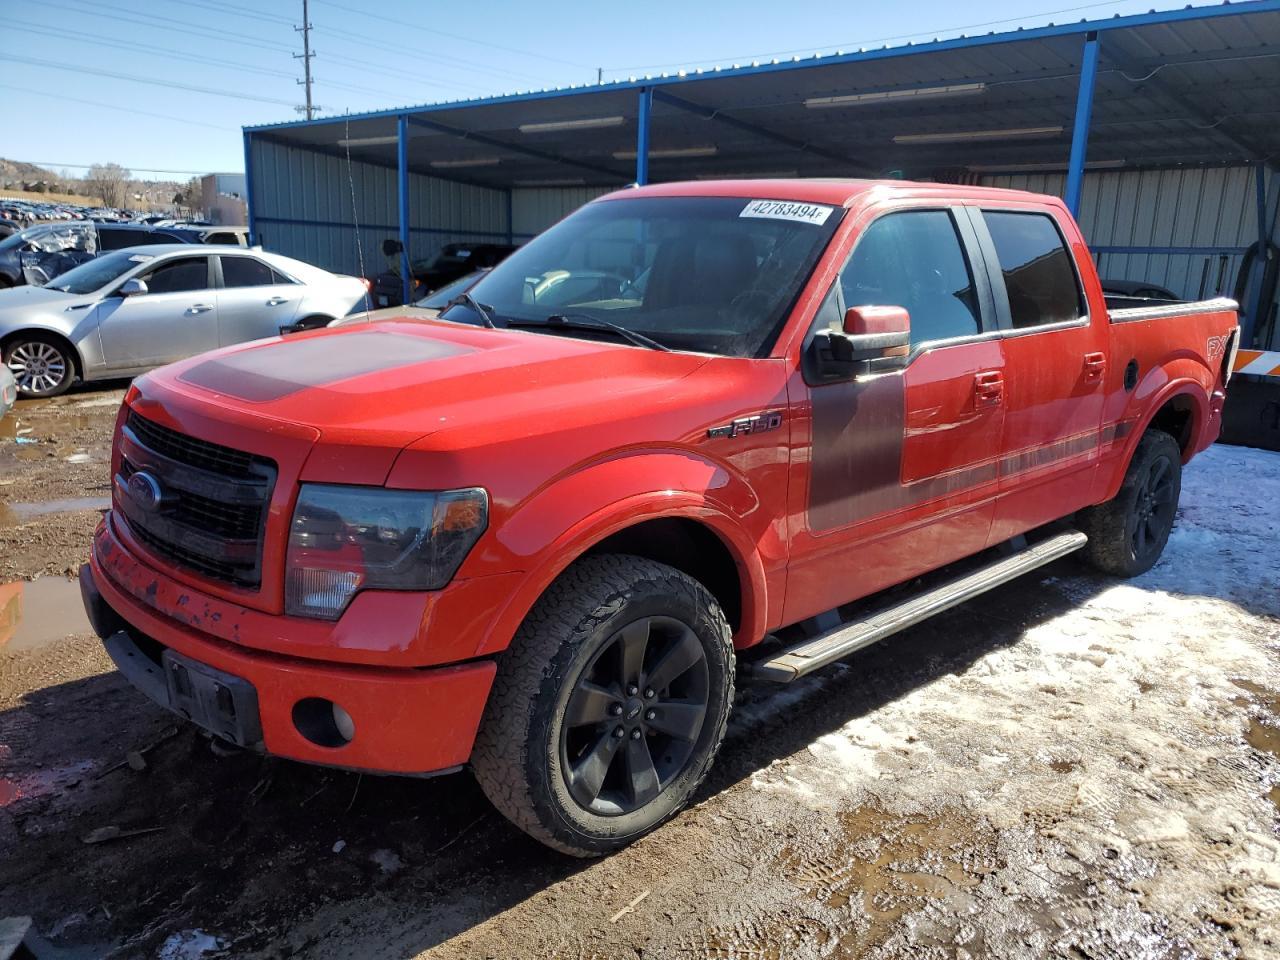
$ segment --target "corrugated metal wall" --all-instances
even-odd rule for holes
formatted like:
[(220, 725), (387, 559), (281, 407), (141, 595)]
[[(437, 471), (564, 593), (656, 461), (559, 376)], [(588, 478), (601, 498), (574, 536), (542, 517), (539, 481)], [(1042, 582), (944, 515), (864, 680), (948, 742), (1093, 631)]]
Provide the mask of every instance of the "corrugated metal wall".
[[(398, 237), (397, 177), (394, 170), (253, 138), (252, 143), (253, 198), (256, 230), (264, 248), (338, 272), (372, 276), (387, 268), (381, 249), (382, 240)], [(506, 242), (508, 233), (506, 192), (410, 174), (411, 257), (415, 260), (428, 258), (449, 242)]]
[[(1244, 249), (1258, 241), (1255, 171), (1252, 167), (1197, 167), (1132, 171), (1089, 171), (1085, 175), (1079, 221), (1090, 246), (1104, 251), (1109, 247), (1201, 247), (1196, 253), (1143, 253), (1101, 252), (1096, 255), (1101, 276), (1112, 279), (1143, 280), (1163, 286), (1184, 298), (1233, 295)], [(1065, 174), (1019, 174), (982, 176), (981, 184), (1063, 196), (1065, 189)], [(1266, 215), (1273, 217), (1277, 193), (1273, 186)], [(1271, 239), (1280, 242), (1280, 226)]]
[(589, 201), (613, 190), (613, 187), (576, 187), (516, 188), (512, 194), (512, 212), (513, 230), (518, 240), (525, 239), (540, 232)]

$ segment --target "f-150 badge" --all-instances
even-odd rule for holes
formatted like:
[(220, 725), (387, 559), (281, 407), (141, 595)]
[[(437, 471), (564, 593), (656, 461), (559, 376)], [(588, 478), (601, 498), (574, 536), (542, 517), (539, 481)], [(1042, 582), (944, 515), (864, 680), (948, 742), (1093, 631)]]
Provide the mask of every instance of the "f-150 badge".
[(782, 421), (782, 412), (773, 411), (747, 417), (739, 418), (726, 425), (709, 428), (707, 433), (709, 438), (732, 438), (742, 435), (764, 432), (780, 428)]

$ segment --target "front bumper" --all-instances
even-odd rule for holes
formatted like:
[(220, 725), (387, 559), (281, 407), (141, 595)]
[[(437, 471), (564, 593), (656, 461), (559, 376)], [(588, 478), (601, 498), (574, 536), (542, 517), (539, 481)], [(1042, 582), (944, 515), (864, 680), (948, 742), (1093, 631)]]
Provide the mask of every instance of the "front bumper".
[[(457, 767), (468, 760), (496, 667), (492, 660), (480, 660), (449, 666), (416, 669), (330, 663), (248, 649), (165, 615), (148, 601), (178, 588), (196, 610), (204, 600), (128, 553), (113, 534), (109, 514), (96, 533), (90, 563), (81, 570), (81, 588), (89, 619), (124, 675), (148, 697), (232, 742), (300, 761), (385, 773), (426, 774)], [(307, 705), (321, 701), (339, 704), (350, 717), (355, 733), (341, 745), (324, 745), (307, 720)]]

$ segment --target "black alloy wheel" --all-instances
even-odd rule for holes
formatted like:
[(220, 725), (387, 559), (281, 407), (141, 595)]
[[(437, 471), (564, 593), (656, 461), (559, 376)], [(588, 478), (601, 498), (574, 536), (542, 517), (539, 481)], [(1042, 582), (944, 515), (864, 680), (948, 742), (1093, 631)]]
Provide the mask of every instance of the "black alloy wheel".
[(584, 808), (602, 816), (626, 815), (650, 803), (685, 768), (707, 714), (709, 685), (705, 648), (687, 625), (669, 616), (648, 616), (634, 621), (612, 635), (580, 674), (568, 702), (561, 734), (562, 768), (570, 794)]

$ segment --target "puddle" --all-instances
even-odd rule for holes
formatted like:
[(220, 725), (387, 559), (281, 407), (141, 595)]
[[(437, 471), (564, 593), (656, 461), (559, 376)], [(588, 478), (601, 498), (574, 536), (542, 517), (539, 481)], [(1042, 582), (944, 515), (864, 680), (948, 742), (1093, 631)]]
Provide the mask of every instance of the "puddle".
[(83, 608), (78, 582), (58, 577), (44, 577), (32, 582), (21, 581), (0, 585), (0, 647), (11, 652), (37, 649), (75, 635), (92, 634), (92, 629)]
[(83, 779), (96, 765), (93, 760), (86, 760), (59, 767), (37, 771), (21, 776), (9, 778), (0, 778), (0, 809), (24, 800), (31, 800), (77, 787)]
[[(1245, 739), (1254, 749), (1280, 759), (1280, 727), (1266, 718), (1252, 716), (1245, 734)], [(1280, 716), (1280, 694), (1247, 679), (1233, 679), (1232, 683), (1248, 692), (1261, 703), (1272, 717)], [(1280, 811), (1280, 786), (1275, 786), (1270, 789), (1268, 796), (1272, 804)]]
[(110, 497), (106, 496), (70, 498), (42, 501), (0, 504), (0, 523), (11, 524), (23, 523), (35, 518), (55, 513), (86, 511), (101, 511), (110, 508)]

